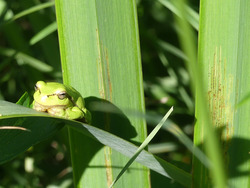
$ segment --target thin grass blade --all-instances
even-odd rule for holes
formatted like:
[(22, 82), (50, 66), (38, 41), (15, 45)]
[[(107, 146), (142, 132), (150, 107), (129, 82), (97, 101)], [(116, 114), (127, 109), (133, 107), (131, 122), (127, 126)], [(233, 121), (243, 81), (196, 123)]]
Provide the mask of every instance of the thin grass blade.
[(27, 64), (32, 67), (39, 70), (39, 71), (44, 72), (51, 72), (53, 69), (54, 68), (44, 62), (41, 61), (24, 53), (16, 51), (17, 50), (5, 48), (0, 47), (0, 54), (1, 54), (8, 57), (12, 57), (16, 59), (16, 60), (22, 64)]
[(31, 44), (29, 45), (33, 45), (35, 44), (49, 35), (57, 30), (57, 24), (58, 23), (54, 22), (52, 23), (39, 32), (34, 36), (31, 38), (29, 43)]
[(55, 2), (53, 1), (49, 2), (48, 2), (37, 5), (23, 11), (13, 16), (10, 21), (14, 21), (22, 17), (30, 14), (35, 12), (49, 7), (54, 6)]
[[(186, 13), (187, 11), (186, 18), (186, 19), (192, 26), (194, 28), (198, 31), (199, 27), (199, 14), (192, 9), (186, 5), (185, 8)], [(181, 13), (179, 9), (173, 1), (169, 0), (158, 0), (160, 3), (171, 11), (178, 16), (182, 18), (183, 15)]]
[(153, 130), (144, 141), (139, 147), (136, 151), (135, 153), (127, 163), (118, 175), (114, 180), (110, 186), (109, 188), (112, 188), (114, 185), (119, 179), (122, 175), (129, 167), (134, 161), (141, 152), (149, 143), (154, 137), (161, 128), (169, 116), (172, 112), (173, 110), (173, 106), (165, 115), (160, 122)]

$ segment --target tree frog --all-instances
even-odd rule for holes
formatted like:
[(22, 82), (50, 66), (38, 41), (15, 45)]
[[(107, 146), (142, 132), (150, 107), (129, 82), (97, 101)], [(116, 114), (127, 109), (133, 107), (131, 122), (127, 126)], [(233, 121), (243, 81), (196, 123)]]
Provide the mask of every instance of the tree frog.
[(78, 92), (73, 88), (60, 83), (54, 82), (50, 82), (38, 81), (35, 86), (35, 92), (33, 96), (34, 98), (33, 105), (33, 109), (37, 110), (38, 111), (47, 112), (52, 115), (58, 116), (73, 120), (75, 119), (78, 120), (83, 120), (87, 123), (91, 123), (91, 115), (89, 111), (85, 108), (85, 104), (84, 100), (80, 94), (79, 92)]

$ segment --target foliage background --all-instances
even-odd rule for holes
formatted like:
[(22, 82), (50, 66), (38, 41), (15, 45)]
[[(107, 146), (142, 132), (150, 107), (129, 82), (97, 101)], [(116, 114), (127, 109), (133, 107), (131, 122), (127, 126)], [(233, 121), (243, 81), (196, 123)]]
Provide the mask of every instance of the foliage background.
[[(179, 44), (177, 34), (178, 29), (175, 24), (173, 13), (166, 8), (158, 1), (144, 0), (146, 1), (138, 1), (138, 15), (141, 47), (146, 106), (147, 112), (161, 114), (165, 114), (172, 105), (176, 106), (174, 112), (169, 121), (178, 125), (192, 138), (194, 118), (194, 102), (191, 94), (190, 81), (188, 73), (184, 65), (184, 60), (183, 53), (179, 50)], [(0, 37), (0, 99), (16, 102), (26, 90), (32, 96), (34, 84), (39, 80), (51, 80), (61, 82), (62, 77), (61, 73), (57, 32), (53, 33), (36, 44), (30, 45), (31, 38), (46, 26), (55, 21), (55, 13), (54, 8), (50, 7), (6, 24), (5, 20), (14, 15), (28, 8), (45, 1), (30, 0), (26, 1), (16, 1), (0, 1), (1, 18)], [(9, 163), (0, 166), (0, 178), (1, 186), (6, 187), (13, 187), (22, 185), (26, 187), (43, 187), (47, 186), (72, 187), (72, 170), (70, 167), (69, 150), (67, 140), (63, 130), (55, 136), (33, 147)], [(149, 147), (150, 151), (156, 153), (161, 157), (191, 172), (191, 154), (187, 150), (178, 140), (165, 130), (161, 130), (154, 139)], [(152, 172), (152, 187), (157, 187), (157, 182), (169, 181), (165, 178)], [(194, 0), (190, 4), (191, 8), (198, 12), (199, 2)], [(30, 65), (39, 59), (39, 66), (33, 67)], [(23, 53), (36, 59), (28, 59), (19, 54)], [(148, 130), (153, 129), (148, 123)], [(19, 53), (18, 57), (15, 53)]]

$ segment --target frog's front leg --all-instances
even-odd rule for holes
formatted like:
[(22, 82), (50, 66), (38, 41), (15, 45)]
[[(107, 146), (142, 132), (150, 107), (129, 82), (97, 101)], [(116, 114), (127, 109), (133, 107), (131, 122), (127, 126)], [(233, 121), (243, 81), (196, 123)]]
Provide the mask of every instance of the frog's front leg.
[(72, 107), (62, 108), (59, 107), (55, 108), (51, 108), (47, 109), (48, 113), (52, 115), (63, 117), (67, 119), (76, 120), (86, 119), (85, 120), (85, 122), (90, 123), (91, 121), (91, 116), (90, 112), (86, 110), (87, 109), (82, 110), (76, 106)]
[(77, 119), (79, 120), (84, 118), (84, 114), (83, 111), (76, 106), (72, 107), (70, 107), (65, 110), (65, 114), (66, 118), (70, 119), (74, 119), (78, 120)]

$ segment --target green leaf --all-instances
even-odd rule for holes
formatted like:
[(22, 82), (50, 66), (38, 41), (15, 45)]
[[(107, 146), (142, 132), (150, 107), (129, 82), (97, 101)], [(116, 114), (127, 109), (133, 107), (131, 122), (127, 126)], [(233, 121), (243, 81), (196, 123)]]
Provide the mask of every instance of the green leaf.
[[(35, 110), (11, 103), (4, 101), (0, 101), (0, 114), (1, 112), (0, 121), (0, 127), (8, 127), (8, 129), (0, 129), (0, 153), (1, 151), (0, 160), (0, 164), (8, 161), (12, 159), (19, 154), (23, 152), (32, 146), (50, 137), (54, 134), (60, 129), (61, 129), (64, 124), (61, 122), (51, 121), (51, 118), (46, 118), (47, 114), (35, 111)], [(37, 118), (33, 115), (40, 116), (42, 115), (46, 117), (41, 117)], [(35, 117), (23, 117), (23, 115), (29, 116), (32, 115)], [(23, 129), (29, 130), (25, 132)], [(10, 129), (11, 126), (14, 129)]]
[[(196, 134), (199, 136), (194, 138), (194, 142), (197, 146), (202, 148), (203, 151), (206, 146), (206, 153), (210, 159), (211, 163), (209, 170), (211, 170), (211, 174), (217, 187), (226, 187), (226, 180), (221, 149), (219, 144), (219, 140), (213, 128), (212, 123), (208, 109), (206, 94), (203, 77), (203, 71), (201, 68), (200, 64), (197, 63), (197, 57), (196, 50), (194, 42), (194, 32), (188, 23), (186, 19), (188, 14), (185, 8), (186, 7), (185, 0), (181, 1), (176, 1), (176, 4), (181, 14), (181, 17), (176, 17), (178, 25), (180, 29), (179, 35), (180, 41), (184, 50), (188, 57), (187, 66), (189, 70), (195, 89), (193, 89), (193, 93), (195, 93), (196, 99), (196, 117), (197, 119), (195, 128)], [(210, 187), (211, 185), (205, 181), (202, 183), (199, 182), (202, 178), (198, 181), (194, 178), (194, 183), (196, 187), (202, 185), (202, 187)], [(207, 178), (208, 169), (204, 169), (205, 173), (197, 172), (196, 178), (203, 176), (203, 178)], [(199, 163), (201, 165), (200, 161), (199, 161), (194, 156), (194, 161)], [(202, 169), (195, 165), (193, 165), (199, 170)], [(205, 142), (200, 140), (197, 139), (204, 139), (206, 138)], [(202, 165), (203, 168), (206, 168), (207, 166)]]
[[(95, 1), (83, 0), (77, 0), (73, 2), (66, 0), (56, 0), (56, 10), (61, 57), (64, 83), (71, 85), (75, 88), (85, 97), (94, 97), (94, 100), (99, 100), (110, 101), (118, 110), (126, 108), (142, 112), (144, 112), (144, 106), (143, 85), (140, 54), (139, 37), (137, 19), (136, 4), (134, 0), (120, 1), (115, 1), (99, 0)], [(103, 147), (96, 155), (92, 155), (99, 146), (75, 131), (71, 129), (69, 130), (71, 149), (71, 154), (75, 186), (84, 187), (105, 187), (110, 185), (113, 181), (113, 177), (117, 176), (121, 169), (127, 162), (127, 158), (108, 147)], [(133, 117), (124, 112), (124, 122), (108, 113), (103, 113), (94, 119), (93, 126), (102, 125), (108, 131), (114, 128), (120, 137), (125, 137), (139, 144), (146, 138), (146, 125), (144, 120)], [(134, 163), (129, 170), (117, 184), (117, 186), (124, 186), (131, 187), (136, 184), (139, 187), (150, 187), (149, 174), (149, 170), (141, 165)], [(92, 165), (96, 166), (96, 168), (88, 168)], [(89, 150), (87, 155), (85, 150)]]
[[(194, 171), (197, 176), (196, 185), (204, 187), (211, 187), (211, 184), (205, 184), (208, 182), (214, 182), (216, 187), (248, 187), (250, 179), (249, 173), (250, 169), (249, 152), (249, 144), (250, 140), (249, 127), (250, 115), (249, 117), (250, 107), (249, 101), (237, 107), (238, 104), (243, 101), (250, 91), (249, 77), (250, 73), (250, 60), (249, 56), (250, 46), (250, 0), (244, 0), (238, 1), (230, 0), (224, 0), (220, 1), (214, 0), (209, 1), (203, 0), (200, 3), (200, 27), (198, 56), (199, 62), (202, 68), (203, 76), (198, 79), (204, 79), (204, 91), (203, 95), (208, 99), (210, 114), (213, 126), (219, 131), (220, 145), (217, 142), (216, 147), (211, 145), (207, 148), (207, 152), (214, 164), (214, 170), (208, 172), (205, 167), (195, 160), (193, 161)], [(195, 144), (203, 148), (203, 143), (214, 142), (214, 138), (210, 136), (210, 131), (206, 131), (206, 126), (204, 122), (198, 120), (198, 122), (195, 127)], [(197, 101), (196, 111), (199, 112), (204, 104)], [(202, 119), (202, 115), (197, 113), (197, 119)], [(216, 150), (221, 145), (222, 151)], [(217, 156), (222, 155), (222, 160)]]
[[(0, 134), (1, 138), (0, 145), (0, 149), (1, 153), (0, 158), (0, 163), (3, 163), (11, 159), (31, 146), (47, 138), (52, 135), (61, 128), (65, 124), (78, 132), (81, 132), (83, 135), (95, 140), (114, 149), (128, 157), (132, 157), (134, 153), (138, 150), (138, 147), (131, 143), (123, 139), (100, 129), (80, 122), (53, 117), (45, 113), (36, 112), (35, 110), (27, 108), (11, 103), (4, 101), (0, 101), (0, 111), (2, 115), (0, 119), (0, 126), (17, 126), (26, 128), (31, 131), (11, 130), (4, 130), (0, 129)], [(161, 174), (167, 177), (173, 178), (176, 181), (185, 186), (191, 186), (191, 175), (180, 169), (144, 150), (143, 150), (136, 159), (136, 161)], [(99, 148), (94, 152), (98, 152)]]
[(26, 91), (21, 97), (16, 104), (18, 104), (26, 107), (30, 107), (31, 101), (31, 100), (29, 95)]

